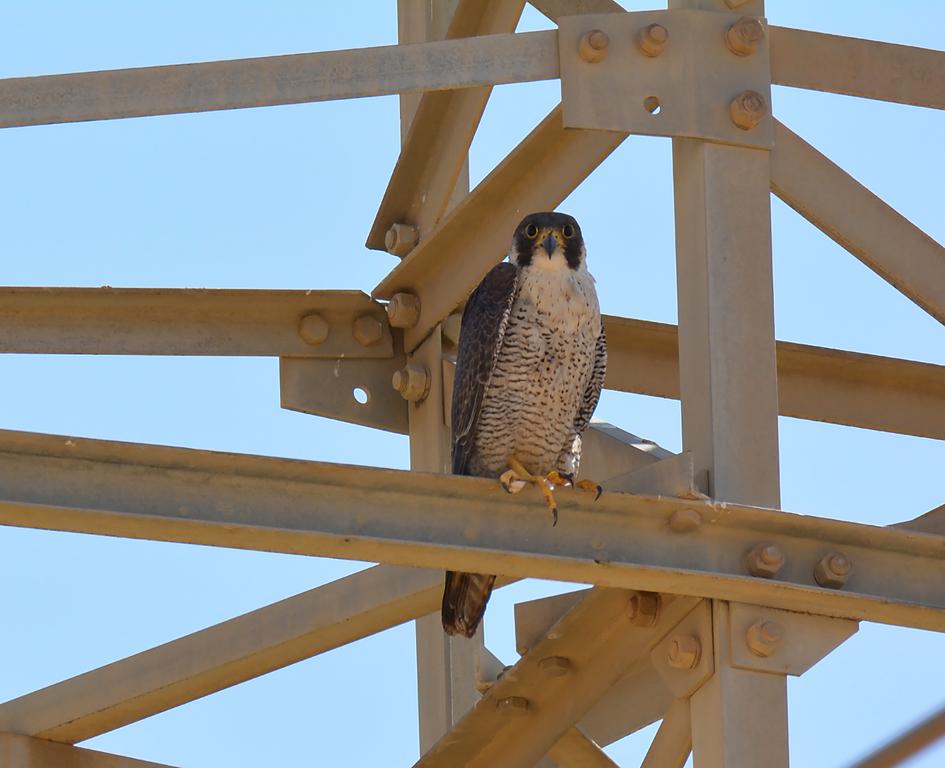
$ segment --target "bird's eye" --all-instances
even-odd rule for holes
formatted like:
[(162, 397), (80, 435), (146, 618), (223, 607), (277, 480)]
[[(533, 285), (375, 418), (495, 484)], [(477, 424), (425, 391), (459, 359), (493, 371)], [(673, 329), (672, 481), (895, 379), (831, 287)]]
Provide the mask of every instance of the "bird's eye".
[(526, 236), (531, 239), (535, 239), (538, 234), (538, 229), (536, 225), (531, 224), (526, 227), (525, 232)]
[(567, 240), (571, 238), (576, 234), (573, 226), (569, 224), (565, 224), (562, 229), (562, 234)]

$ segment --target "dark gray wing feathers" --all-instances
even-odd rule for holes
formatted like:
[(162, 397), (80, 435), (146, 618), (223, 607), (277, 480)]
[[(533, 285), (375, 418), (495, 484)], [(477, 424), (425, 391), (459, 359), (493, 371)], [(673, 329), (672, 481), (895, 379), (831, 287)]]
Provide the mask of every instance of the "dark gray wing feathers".
[(517, 290), (518, 270), (512, 263), (504, 262), (494, 267), (486, 276), (470, 297), (463, 316), (454, 384), (451, 418), (452, 428), (452, 473), (467, 474), (470, 458), (475, 448), (475, 436), (484, 394), (497, 361)]
[(574, 428), (575, 435), (580, 436), (588, 425), (599, 400), (605, 377), (607, 361), (607, 351), (605, 330), (602, 328), (596, 343), (594, 363), (582, 401), (575, 419)]

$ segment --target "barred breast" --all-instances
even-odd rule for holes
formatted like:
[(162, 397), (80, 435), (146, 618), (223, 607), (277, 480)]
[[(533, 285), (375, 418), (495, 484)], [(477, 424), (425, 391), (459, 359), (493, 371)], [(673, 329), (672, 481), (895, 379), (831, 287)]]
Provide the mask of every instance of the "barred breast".
[(502, 347), (484, 395), (476, 441), (476, 474), (496, 476), (506, 469), (508, 457), (515, 455), (532, 474), (545, 474), (553, 469), (572, 471), (564, 461), (573, 449), (575, 420), (593, 369), (596, 342), (601, 330), (600, 312), (593, 279), (584, 269), (553, 272), (525, 267), (521, 270), (519, 291), (513, 304)]

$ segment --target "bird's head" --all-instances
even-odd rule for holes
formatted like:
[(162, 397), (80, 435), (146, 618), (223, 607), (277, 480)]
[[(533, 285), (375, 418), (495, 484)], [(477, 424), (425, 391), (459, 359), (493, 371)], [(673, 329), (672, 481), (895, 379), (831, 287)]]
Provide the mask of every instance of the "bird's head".
[(555, 212), (541, 212), (530, 214), (523, 219), (515, 231), (510, 251), (510, 260), (520, 268), (527, 267), (551, 271), (584, 269), (586, 252), (580, 228), (576, 220), (571, 215)]

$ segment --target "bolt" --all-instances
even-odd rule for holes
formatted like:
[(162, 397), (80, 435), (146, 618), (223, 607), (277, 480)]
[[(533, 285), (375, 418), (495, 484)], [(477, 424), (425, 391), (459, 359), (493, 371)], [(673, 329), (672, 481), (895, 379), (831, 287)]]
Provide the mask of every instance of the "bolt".
[(746, 643), (753, 654), (762, 657), (768, 657), (772, 655), (783, 638), (783, 627), (775, 621), (759, 621), (749, 627), (746, 633)]
[(418, 297), (412, 294), (400, 292), (393, 295), (386, 308), (390, 325), (397, 328), (405, 329), (414, 327), (418, 322), (420, 314), (420, 301)]
[(570, 659), (559, 656), (551, 656), (543, 658), (539, 661), (539, 669), (549, 676), (554, 677), (560, 677), (570, 673), (571, 665)]
[(628, 599), (627, 611), (630, 622), (635, 626), (642, 627), (652, 626), (658, 618), (660, 606), (660, 597), (658, 593), (644, 592), (636, 592)]
[(419, 233), (417, 228), (411, 225), (402, 223), (394, 223), (390, 228), (385, 235), (385, 246), (388, 252), (399, 257), (404, 257), (415, 247), (419, 239)]
[(672, 667), (683, 670), (691, 670), (697, 665), (701, 654), (701, 643), (698, 637), (690, 635), (677, 635), (670, 640), (667, 653), (667, 662)]
[(677, 509), (671, 514), (668, 523), (672, 531), (683, 533), (698, 530), (702, 523), (702, 516), (696, 509)]
[(517, 696), (512, 696), (503, 698), (497, 700), (496, 705), (498, 710), (515, 714), (525, 714), (529, 707), (529, 703), (526, 698)]
[(643, 54), (649, 57), (655, 57), (660, 55), (667, 45), (669, 36), (666, 28), (658, 24), (651, 24), (640, 31), (637, 38), (637, 44)]
[(602, 61), (606, 56), (609, 43), (609, 37), (604, 31), (596, 29), (586, 33), (581, 37), (578, 48), (578, 53), (583, 60), (589, 63), (594, 63)]
[(740, 94), (731, 101), (729, 110), (732, 121), (736, 126), (744, 130), (749, 130), (757, 126), (767, 114), (767, 107), (764, 97), (755, 91), (747, 90)]
[(814, 569), (814, 577), (818, 584), (824, 587), (840, 589), (845, 585), (852, 571), (852, 562), (845, 556), (838, 552), (832, 552), (823, 557), (816, 565)]
[(370, 315), (362, 315), (355, 320), (352, 329), (352, 334), (357, 341), (363, 346), (372, 346), (382, 339), (383, 335), (383, 324), (376, 318)]
[(765, 30), (759, 19), (745, 16), (738, 19), (727, 31), (725, 37), (727, 46), (731, 52), (739, 56), (748, 56), (756, 51), (758, 43), (765, 37)]
[(450, 347), (458, 347), (461, 328), (462, 315), (459, 313), (455, 313), (448, 316), (442, 323), (441, 329), (442, 337)]
[(775, 577), (785, 563), (785, 558), (782, 552), (776, 545), (768, 543), (761, 543), (752, 548), (746, 555), (746, 568), (752, 575), (767, 578)]
[(429, 370), (424, 366), (409, 362), (405, 367), (395, 372), (392, 377), (392, 385), (402, 396), (406, 400), (410, 402), (418, 402), (423, 400), (429, 392), (431, 378)]
[(314, 346), (322, 344), (328, 337), (330, 328), (328, 322), (320, 315), (316, 313), (312, 313), (301, 318), (298, 330), (301, 337), (307, 344)]

